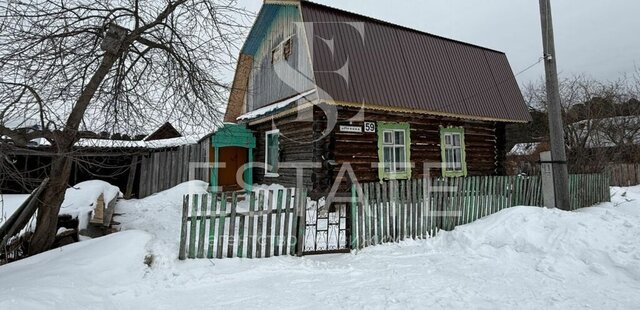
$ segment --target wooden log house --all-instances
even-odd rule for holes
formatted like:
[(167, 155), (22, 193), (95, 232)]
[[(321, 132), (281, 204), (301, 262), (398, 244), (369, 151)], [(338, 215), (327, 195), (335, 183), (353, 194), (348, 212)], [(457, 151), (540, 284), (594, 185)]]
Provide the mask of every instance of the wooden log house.
[[(224, 121), (245, 124), (256, 136), (253, 174), (255, 183), (293, 185), (300, 181), (314, 196), (321, 196), (337, 182), (345, 190), (354, 177), (360, 182), (422, 177), (426, 174), (456, 177), (504, 174), (505, 148), (505, 124), (530, 121), (529, 113), (505, 54), (494, 50), (442, 37), (307, 1), (266, 0), (241, 51)], [(426, 172), (423, 163), (430, 163), (433, 168)]]

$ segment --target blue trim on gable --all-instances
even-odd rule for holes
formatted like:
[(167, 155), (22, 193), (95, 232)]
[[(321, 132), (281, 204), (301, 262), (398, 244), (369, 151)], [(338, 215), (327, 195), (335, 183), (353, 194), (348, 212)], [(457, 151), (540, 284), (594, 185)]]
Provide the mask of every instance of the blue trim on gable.
[(251, 30), (242, 48), (241, 53), (248, 55), (255, 56), (261, 46), (264, 39), (270, 31), (274, 21), (282, 14), (298, 14), (298, 7), (294, 5), (274, 4), (264, 4), (261, 9)]

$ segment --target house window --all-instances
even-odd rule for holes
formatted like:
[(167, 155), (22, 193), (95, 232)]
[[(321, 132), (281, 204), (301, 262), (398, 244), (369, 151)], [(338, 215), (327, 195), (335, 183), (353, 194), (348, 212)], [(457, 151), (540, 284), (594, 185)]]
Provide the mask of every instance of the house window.
[(284, 41), (283, 46), (283, 56), (285, 60), (288, 60), (290, 56), (292, 53), (292, 37), (291, 37)]
[(292, 54), (293, 44), (293, 36), (290, 36), (281, 42), (272, 50), (271, 55), (271, 64), (275, 64), (283, 60), (288, 60)]
[(272, 51), (272, 64), (274, 64), (282, 60), (282, 44), (278, 44)]
[(466, 176), (467, 173), (465, 156), (464, 133), (464, 129), (460, 127), (455, 128), (441, 128), (440, 133), (442, 160), (442, 172), (443, 176), (447, 177)]
[(265, 139), (265, 176), (270, 177), (278, 177), (279, 153), (279, 130), (276, 129), (266, 132)]
[(411, 175), (410, 154), (410, 135), (409, 124), (405, 123), (392, 123), (378, 122), (378, 137), (379, 161), (379, 179), (406, 179)]

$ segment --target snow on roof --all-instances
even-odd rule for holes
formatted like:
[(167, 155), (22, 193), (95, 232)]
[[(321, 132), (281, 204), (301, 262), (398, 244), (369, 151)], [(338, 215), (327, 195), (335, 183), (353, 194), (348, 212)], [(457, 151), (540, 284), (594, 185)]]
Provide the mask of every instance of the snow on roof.
[(539, 142), (534, 142), (536, 143), (521, 143), (515, 144), (511, 150), (509, 151), (508, 155), (513, 156), (521, 156), (532, 155), (538, 148), (540, 144)]
[(186, 136), (184, 137), (180, 137), (167, 139), (147, 141), (134, 141), (120, 140), (98, 139), (80, 139), (74, 146), (81, 147), (111, 148), (146, 148), (153, 149), (173, 147), (191, 144), (196, 144), (199, 139), (195, 136)]
[(314, 93), (317, 90), (313, 89), (308, 91), (287, 99), (269, 105), (255, 110), (242, 115), (237, 118), (237, 120), (244, 120), (253, 119), (267, 114), (274, 111), (284, 108), (290, 104), (298, 100)]

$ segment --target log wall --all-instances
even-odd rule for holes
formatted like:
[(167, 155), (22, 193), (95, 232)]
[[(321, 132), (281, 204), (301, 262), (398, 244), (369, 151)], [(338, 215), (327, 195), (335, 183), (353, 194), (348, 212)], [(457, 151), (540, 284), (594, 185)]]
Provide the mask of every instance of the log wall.
[[(256, 162), (253, 173), (254, 177), (254, 183), (261, 184), (279, 184), (288, 187), (296, 187), (296, 168), (284, 168), (283, 165), (289, 165), (300, 166), (295, 163), (304, 163), (308, 164), (313, 162), (313, 122), (311, 110), (307, 109), (298, 114), (293, 114), (278, 119), (273, 122), (269, 121), (254, 125), (249, 125), (249, 128), (255, 133), (256, 139), (256, 147), (254, 151), (254, 162)], [(281, 165), (278, 171), (279, 177), (265, 177), (265, 171), (264, 167), (265, 159), (265, 146), (266, 132), (276, 128), (280, 130), (279, 144), (280, 150), (280, 159)], [(312, 173), (311, 169), (304, 169), (302, 174), (303, 180), (303, 185), (308, 189), (312, 189)]]
[[(378, 171), (375, 164), (379, 163), (377, 141), (377, 128), (375, 133), (357, 133), (339, 132), (339, 125), (353, 125), (362, 126), (364, 121), (376, 122), (380, 121), (391, 122), (406, 122), (410, 123), (411, 151), (411, 161), (416, 165), (412, 170), (412, 178), (417, 178), (425, 175), (424, 163), (431, 163), (439, 167), (442, 161), (440, 143), (440, 128), (451, 126), (465, 128), (465, 143), (467, 170), (469, 176), (496, 175), (505, 150), (499, 150), (499, 143), (498, 134), (505, 134), (501, 125), (494, 122), (467, 120), (436, 116), (372, 110), (364, 110), (364, 118), (350, 120), (357, 114), (358, 109), (346, 107), (337, 107), (338, 120), (336, 127), (328, 139), (329, 149), (328, 158), (335, 160), (336, 165), (331, 165), (332, 169), (328, 169), (325, 173), (328, 179), (335, 178), (337, 171), (342, 164), (350, 163), (360, 183), (378, 181)], [(430, 171), (431, 176), (441, 176), (441, 169), (435, 168)], [(316, 118), (321, 119), (323, 113), (319, 108), (316, 112)], [(317, 184), (322, 187), (326, 184)]]

